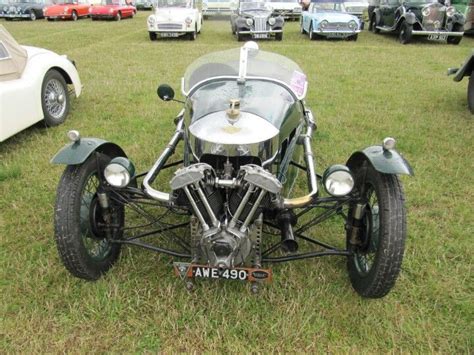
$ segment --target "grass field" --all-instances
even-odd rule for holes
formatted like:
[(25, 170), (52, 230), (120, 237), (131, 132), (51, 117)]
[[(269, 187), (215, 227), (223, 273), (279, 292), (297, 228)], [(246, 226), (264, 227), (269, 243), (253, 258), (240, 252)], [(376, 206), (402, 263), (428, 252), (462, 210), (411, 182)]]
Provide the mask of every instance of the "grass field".
[[(319, 126), (313, 143), (319, 172), (332, 163), (344, 163), (352, 151), (380, 142), (386, 135), (398, 138), (398, 148), (411, 163), (417, 176), (403, 179), (407, 200), (409, 230), (403, 269), (394, 290), (382, 300), (362, 300), (350, 287), (343, 258), (324, 258), (274, 266), (274, 282), (255, 297), (244, 284), (228, 282), (202, 282), (191, 295), (172, 273), (171, 258), (138, 249), (125, 248), (118, 263), (105, 277), (94, 283), (72, 278), (60, 263), (53, 238), (53, 208), (56, 186), (64, 167), (50, 165), (49, 160), (67, 141), (65, 132), (77, 128), (83, 136), (99, 137), (119, 143), (142, 171), (148, 169), (168, 141), (179, 104), (159, 101), (155, 94), (158, 83), (168, 83), (178, 89), (182, 73), (195, 58), (212, 51), (238, 47), (227, 21), (206, 21), (197, 41), (178, 40), (150, 42), (146, 30), (146, 13), (139, 13), (135, 19), (118, 22), (2, 22), (21, 44), (44, 47), (75, 59), (84, 85), (83, 95), (73, 102), (71, 114), (64, 125), (48, 130), (38, 124), (0, 144), (0, 294), (0, 352), (156, 352), (358, 352), (472, 353), (474, 348), (473, 211), (474, 192), (473, 175), (474, 121), (466, 106), (466, 80), (457, 84), (445, 75), (447, 68), (461, 64), (474, 46), (474, 38), (464, 38), (459, 46), (422, 41), (402, 47), (395, 37), (362, 32), (357, 42), (309, 41), (294, 22), (286, 24), (283, 42), (261, 42), (260, 48), (286, 55), (298, 63), (309, 77), (310, 85), (306, 101), (315, 114)], [(319, 234), (343, 244), (344, 234), (341, 222), (322, 225)]]

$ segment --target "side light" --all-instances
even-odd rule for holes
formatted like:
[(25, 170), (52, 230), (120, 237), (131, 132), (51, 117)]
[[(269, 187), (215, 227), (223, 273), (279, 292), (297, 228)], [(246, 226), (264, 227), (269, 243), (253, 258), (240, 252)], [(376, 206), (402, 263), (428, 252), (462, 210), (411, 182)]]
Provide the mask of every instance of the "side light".
[(189, 25), (192, 23), (192, 18), (188, 17), (186, 17), (185, 22), (188, 26)]
[(249, 18), (246, 19), (246, 23), (248, 26), (252, 26), (253, 22), (253, 19)]
[(350, 193), (354, 186), (354, 179), (348, 167), (344, 165), (334, 165), (325, 170), (323, 176), (323, 184), (326, 191), (331, 195), (337, 197), (344, 196)]
[(75, 130), (71, 130), (67, 132), (67, 137), (73, 142), (78, 142), (80, 139), (80, 135), (79, 131)]
[(384, 150), (391, 150), (395, 148), (396, 144), (396, 140), (394, 138), (390, 137), (386, 137), (385, 139), (384, 137), (383, 143), (382, 145)]
[(446, 13), (448, 17), (452, 17), (455, 13), (455, 8), (451, 6), (447, 8)]
[(270, 26), (271, 26), (275, 25), (276, 21), (277, 20), (273, 17), (272, 17), (270, 18), (269, 18), (268, 22)]
[(422, 14), (422, 15), (426, 17), (430, 15), (431, 12), (430, 7), (425, 7), (424, 9), (423, 7)]
[(135, 168), (131, 161), (126, 158), (122, 157), (116, 157), (110, 161), (104, 170), (104, 176), (107, 182), (112, 186), (121, 188), (125, 187), (129, 184), (135, 173)]

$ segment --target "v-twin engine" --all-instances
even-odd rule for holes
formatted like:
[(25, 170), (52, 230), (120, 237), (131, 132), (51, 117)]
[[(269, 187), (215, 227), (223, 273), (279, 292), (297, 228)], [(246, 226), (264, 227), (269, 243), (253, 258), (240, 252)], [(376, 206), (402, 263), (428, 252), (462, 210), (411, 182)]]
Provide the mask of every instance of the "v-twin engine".
[(251, 164), (242, 166), (232, 179), (227, 173), (224, 178), (219, 178), (214, 170), (210, 165), (203, 163), (198, 163), (178, 170), (170, 183), (176, 203), (189, 206), (198, 221), (200, 226), (197, 239), (192, 246), (195, 253), (193, 262), (203, 262), (209, 265), (224, 268), (230, 268), (244, 264), (255, 251), (258, 246), (261, 232), (261, 216), (264, 209), (277, 205), (280, 200), (280, 193), (282, 186), (276, 177), (259, 166)]

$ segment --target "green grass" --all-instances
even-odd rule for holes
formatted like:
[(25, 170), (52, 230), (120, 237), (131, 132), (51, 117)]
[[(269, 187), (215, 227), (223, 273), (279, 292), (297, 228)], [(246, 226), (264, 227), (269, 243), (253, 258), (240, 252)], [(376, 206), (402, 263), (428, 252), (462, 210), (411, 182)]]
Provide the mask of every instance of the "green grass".
[[(422, 41), (402, 47), (395, 37), (362, 32), (358, 42), (311, 41), (299, 34), (298, 23), (287, 23), (283, 42), (261, 42), (260, 48), (286, 55), (298, 63), (309, 77), (310, 85), (306, 101), (316, 115), (319, 129), (314, 141), (318, 171), (332, 163), (344, 163), (352, 151), (380, 142), (386, 135), (398, 138), (398, 148), (414, 167), (416, 177), (403, 178), (407, 200), (409, 230), (403, 269), (393, 292), (381, 300), (363, 300), (350, 287), (342, 257), (303, 261), (274, 266), (274, 281), (255, 298), (242, 283), (202, 281), (192, 295), (172, 273), (171, 258), (139, 249), (125, 248), (119, 263), (103, 278), (94, 283), (72, 278), (60, 263), (53, 238), (53, 209), (55, 191), (63, 166), (52, 166), (48, 160), (67, 142), (65, 132), (77, 128), (83, 136), (102, 137), (120, 144), (141, 170), (149, 168), (169, 139), (179, 104), (160, 102), (155, 93), (158, 83), (170, 83), (178, 91), (181, 74), (195, 58), (212, 51), (238, 47), (227, 21), (206, 21), (197, 41), (173, 40), (150, 42), (146, 30), (146, 13), (140, 13), (135, 19), (116, 22), (2, 22), (21, 44), (44, 47), (75, 59), (84, 85), (83, 95), (74, 102), (66, 124), (49, 130), (38, 124), (0, 144), (0, 293), (0, 352), (175, 352), (182, 351), (241, 352), (413, 352), (472, 353), (474, 347), (473, 221), (473, 116), (467, 111), (466, 92), (467, 80), (457, 84), (445, 75), (447, 68), (461, 64), (474, 46), (473, 38), (464, 38), (459, 46)], [(322, 225), (318, 233), (341, 244), (344, 237), (341, 222)]]

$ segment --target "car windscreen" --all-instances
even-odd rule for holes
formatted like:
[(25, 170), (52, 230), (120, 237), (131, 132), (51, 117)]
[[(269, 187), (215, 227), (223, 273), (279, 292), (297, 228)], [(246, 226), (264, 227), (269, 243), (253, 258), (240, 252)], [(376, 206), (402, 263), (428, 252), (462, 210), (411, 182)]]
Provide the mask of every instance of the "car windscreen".
[[(267, 78), (270, 80), (280, 81), (287, 85), (296, 97), (302, 99), (306, 92), (306, 77), (298, 65), (288, 58), (278, 54), (258, 50), (258, 52), (248, 55), (245, 78)], [(188, 67), (183, 78), (183, 90), (186, 95), (198, 84), (209, 79), (223, 76), (228, 77), (235, 77), (235, 81), (238, 81), (240, 60), (240, 48), (211, 53), (199, 58)]]
[(232, 80), (219, 80), (205, 84), (195, 91), (189, 99), (192, 105), (192, 123), (207, 115), (214, 112), (225, 111), (230, 107), (230, 100), (238, 99), (240, 102), (240, 110), (243, 112), (248, 112), (259, 116), (270, 122), (276, 127), (280, 127), (288, 112), (294, 105), (295, 101), (287, 89), (277, 84), (270, 82), (255, 80), (249, 80), (242, 84)]
[(176, 7), (188, 8), (192, 7), (192, 1), (190, 0), (159, 0), (155, 2), (155, 6), (159, 8)]

